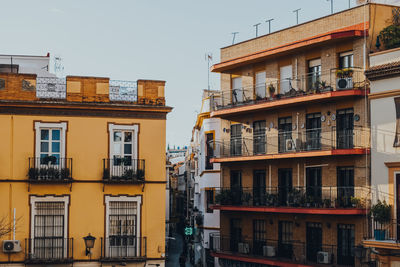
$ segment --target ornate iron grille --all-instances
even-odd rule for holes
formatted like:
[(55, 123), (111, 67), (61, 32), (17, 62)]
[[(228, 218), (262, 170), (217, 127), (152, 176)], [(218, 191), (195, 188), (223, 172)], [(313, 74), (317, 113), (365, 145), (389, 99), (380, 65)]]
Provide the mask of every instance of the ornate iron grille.
[(37, 77), (36, 82), (36, 96), (39, 98), (65, 99), (66, 97), (66, 80), (61, 78), (53, 77)]
[(114, 80), (110, 80), (109, 83), (109, 97), (110, 101), (120, 101), (137, 102), (137, 82), (129, 81)]

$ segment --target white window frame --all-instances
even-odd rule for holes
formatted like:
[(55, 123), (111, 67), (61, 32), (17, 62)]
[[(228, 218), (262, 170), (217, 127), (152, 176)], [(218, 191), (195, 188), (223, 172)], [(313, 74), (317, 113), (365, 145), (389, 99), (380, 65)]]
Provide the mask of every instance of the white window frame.
[(35, 216), (37, 213), (36, 206), (36, 202), (64, 202), (64, 243), (65, 241), (64, 248), (64, 255), (67, 256), (68, 250), (68, 245), (67, 247), (68, 239), (68, 216), (69, 200), (69, 196), (30, 196), (31, 214), (31, 219), (30, 224), (31, 234), (30, 239), (31, 237), (31, 249), (30, 253), (34, 253), (34, 244), (33, 240), (35, 236), (35, 228), (34, 226)]
[(61, 130), (60, 135), (60, 158), (65, 158), (65, 154), (66, 148), (65, 149), (66, 140), (67, 122), (54, 123), (48, 122), (35, 122), (35, 130), (36, 134), (35, 139), (35, 158), (40, 157), (41, 134), (41, 129), (59, 129)]
[(141, 230), (141, 209), (142, 197), (143, 196), (140, 195), (136, 196), (105, 196), (105, 204), (106, 208), (105, 221), (105, 242), (109, 236), (109, 224), (110, 206), (110, 202), (136, 202), (137, 207), (136, 208), (136, 212), (137, 212), (136, 216), (137, 220), (136, 225), (136, 238), (141, 241), (140, 242), (140, 246), (137, 246), (137, 255), (140, 255), (141, 243), (142, 242), (140, 228)]
[(136, 124), (132, 125), (127, 125), (109, 124), (108, 131), (109, 129), (109, 155), (110, 161), (113, 157), (114, 153), (113, 149), (114, 149), (113, 145), (114, 141), (114, 132), (117, 131), (131, 131), (133, 132), (132, 141), (132, 159), (138, 159), (138, 150), (137, 152), (138, 144), (138, 137), (139, 125)]

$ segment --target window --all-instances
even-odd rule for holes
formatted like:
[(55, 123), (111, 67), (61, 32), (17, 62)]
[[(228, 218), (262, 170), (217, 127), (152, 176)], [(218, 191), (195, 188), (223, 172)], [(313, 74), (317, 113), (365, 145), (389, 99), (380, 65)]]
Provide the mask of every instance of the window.
[(265, 131), (266, 127), (266, 122), (264, 121), (255, 121), (253, 124), (253, 131), (254, 129), (253, 138), (253, 146), (254, 154), (264, 154), (266, 151), (266, 135)]
[(338, 264), (342, 265), (346, 265), (353, 266), (354, 264), (354, 258), (355, 236), (355, 226), (351, 224), (338, 224), (337, 229), (338, 238), (337, 257)]
[(214, 190), (210, 189), (206, 189), (205, 191), (206, 197), (206, 211), (207, 213), (211, 213), (214, 211), (210, 208), (214, 203)]
[(48, 259), (63, 259), (68, 257), (68, 244), (67, 233), (68, 215), (67, 210), (69, 199), (68, 197), (55, 197), (51, 196), (45, 197), (36, 197), (32, 196), (30, 200), (31, 206), (31, 238), (29, 244), (31, 256), (32, 258), (45, 260)]
[(284, 94), (290, 91), (292, 88), (291, 82), (293, 78), (292, 77), (292, 65), (286, 65), (288, 66), (284, 66), (280, 67), (280, 94)]
[(281, 153), (291, 151), (295, 149), (295, 147), (292, 138), (292, 118), (290, 117), (285, 117), (283, 118), (279, 118), (278, 121), (278, 135), (279, 133), (278, 140), (278, 144), (279, 152)]
[(257, 72), (255, 76), (255, 92), (256, 98), (257, 100), (262, 99), (264, 99), (266, 96), (266, 72), (264, 71), (260, 72)]
[(254, 253), (257, 255), (263, 255), (263, 248), (266, 244), (266, 224), (265, 220), (253, 220), (253, 245)]
[(206, 164), (205, 169), (208, 170), (213, 169), (213, 163), (211, 163), (211, 159), (213, 158), (214, 154), (214, 133), (207, 133), (205, 134), (206, 140), (206, 159), (205, 157)]
[(135, 257), (142, 256), (142, 241), (140, 237), (140, 214), (141, 198), (140, 196), (134, 197), (120, 196), (122, 197), (114, 197), (106, 196), (106, 223), (105, 256), (108, 258)]
[(114, 176), (120, 176), (125, 174), (127, 170), (132, 170), (132, 168), (135, 172), (138, 168), (137, 145), (137, 138), (139, 126), (137, 125), (121, 125), (109, 124), (109, 128), (110, 138), (109, 142), (110, 150), (110, 158), (111, 164), (110, 173), (111, 177)]
[(339, 56), (339, 69), (342, 69), (349, 68), (353, 67), (353, 51), (349, 51), (349, 52), (340, 53)]
[(243, 102), (244, 98), (244, 93), (242, 89), (242, 78), (240, 77), (234, 77), (236, 78), (232, 78), (232, 100), (233, 104)]
[(396, 113), (396, 133), (394, 142), (393, 146), (396, 147), (400, 147), (400, 98), (394, 98)]
[(289, 221), (279, 221), (278, 244), (278, 256), (286, 258), (291, 258), (293, 254), (293, 246), (292, 242), (293, 238), (293, 223)]
[(310, 60), (308, 63), (308, 89), (311, 90), (318, 89), (321, 75), (321, 60), (319, 57), (318, 59)]
[(65, 165), (65, 138), (67, 127), (67, 122), (57, 123), (49, 123), (35, 122), (36, 140), (36, 149), (35, 154), (36, 160), (35, 165)]
[(231, 156), (237, 156), (242, 155), (242, 124), (235, 124), (230, 126), (230, 148)]

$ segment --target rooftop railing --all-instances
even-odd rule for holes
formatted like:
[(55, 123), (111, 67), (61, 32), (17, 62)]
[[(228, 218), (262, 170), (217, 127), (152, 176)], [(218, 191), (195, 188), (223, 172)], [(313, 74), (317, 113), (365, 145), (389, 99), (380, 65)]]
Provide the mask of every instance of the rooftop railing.
[(302, 76), (280, 80), (278, 79), (267, 79), (267, 82), (239, 88), (234, 88), (230, 90), (222, 91), (219, 98), (211, 101), (213, 110), (217, 110), (239, 106), (279, 100), (282, 99), (318, 94), (326, 92), (356, 89), (364, 89), (367, 82), (364, 73), (362, 69), (354, 67), (349, 69), (332, 69), (327, 71), (321, 72), (308, 73)]
[(326, 264), (338, 266), (354, 266), (355, 262), (354, 245), (350, 244), (344, 247), (333, 245), (309, 243), (291, 240), (280, 241), (280, 240), (263, 239), (245, 238), (241, 236), (222, 236), (218, 234), (210, 234), (211, 249), (217, 253), (222, 253), (232, 255), (240, 255), (248, 257), (263, 258), (278, 261), (305, 264)]
[(258, 187), (251, 188), (243, 188), (239, 187), (215, 188), (215, 204), (220, 205), (258, 207), (286, 207), (309, 208), (360, 208), (365, 209), (368, 204), (368, 197), (369, 191), (366, 187), (343, 186), (288, 186)]
[(370, 136), (369, 129), (360, 126), (356, 126), (352, 129), (347, 129), (339, 130), (335, 127), (324, 129), (318, 128), (289, 131), (270, 131), (274, 129), (271, 129), (263, 134), (259, 134), (253, 135), (253, 138), (233, 137), (229, 139), (217, 140), (214, 143), (215, 153), (214, 157), (219, 158), (242, 156), (273, 155), (272, 154), (316, 151), (323, 151), (337, 149), (370, 148)]

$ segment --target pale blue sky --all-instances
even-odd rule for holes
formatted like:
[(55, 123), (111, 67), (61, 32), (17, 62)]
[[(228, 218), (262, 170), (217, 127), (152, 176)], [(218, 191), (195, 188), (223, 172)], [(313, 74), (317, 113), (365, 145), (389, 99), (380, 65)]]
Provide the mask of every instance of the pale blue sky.
[[(254, 37), (255, 33), (253, 25), (260, 22), (259, 35), (266, 34), (268, 30), (266, 19), (273, 18), (272, 31), (291, 26), (295, 23), (294, 9), (301, 8), (299, 15), (299, 23), (330, 14), (330, 3), (326, 0), (181, 0), (107, 0), (64, 0), (15, 0), (3, 1), (1, 6), (0, 27), (1, 44), (0, 54), (14, 54), (45, 55), (49, 52), (53, 55), (61, 55), (66, 75), (83, 75), (102, 76), (124, 80), (148, 79), (167, 80), (166, 91), (167, 105), (174, 107), (173, 112), (168, 115), (167, 128), (167, 144), (181, 146), (189, 143), (197, 112), (200, 110), (202, 89), (207, 88), (207, 63), (204, 58), (207, 51), (213, 53), (215, 63), (219, 62), (219, 49), (232, 43), (232, 32), (239, 32), (236, 41), (241, 41)], [(334, 0), (334, 12), (348, 8), (348, 0)], [(211, 89), (219, 89), (219, 74), (211, 74)], [(351, 0), (351, 7), (355, 5), (355, 0)]]

